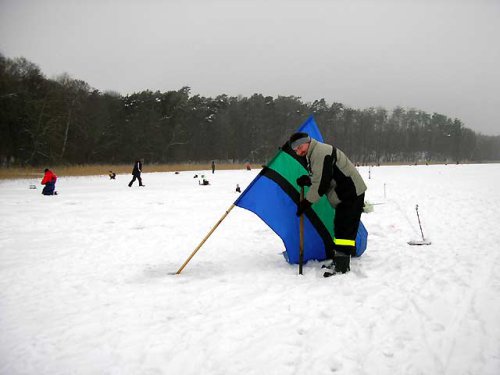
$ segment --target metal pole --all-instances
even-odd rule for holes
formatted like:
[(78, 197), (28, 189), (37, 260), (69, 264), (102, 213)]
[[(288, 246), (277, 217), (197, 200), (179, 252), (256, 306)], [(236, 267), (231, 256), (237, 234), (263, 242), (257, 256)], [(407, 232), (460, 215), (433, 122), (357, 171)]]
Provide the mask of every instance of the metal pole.
[[(299, 275), (302, 275), (303, 263), (304, 241), (304, 214), (303, 212), (300, 216), (299, 227)], [(304, 198), (304, 188), (305, 187), (301, 186), (300, 199), (301, 202)]]
[(418, 211), (418, 203), (416, 206), (416, 211), (418, 220), (421, 233), (422, 237), (422, 241), (426, 241), (425, 240), (422, 228), (420, 219)]

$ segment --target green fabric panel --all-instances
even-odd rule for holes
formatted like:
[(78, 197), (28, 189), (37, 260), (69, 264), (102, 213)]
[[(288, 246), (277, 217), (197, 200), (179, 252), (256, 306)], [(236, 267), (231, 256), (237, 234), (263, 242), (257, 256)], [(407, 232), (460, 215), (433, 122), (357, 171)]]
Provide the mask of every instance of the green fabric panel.
[[(299, 193), (301, 188), (296, 184), (296, 179), (303, 174), (308, 174), (308, 171), (298, 162), (291, 156), (288, 153), (281, 151), (269, 163), (267, 167), (274, 170), (287, 180)], [(335, 214), (335, 210), (334, 210), (325, 196), (322, 196), (312, 207), (320, 219), (323, 224), (327, 229), (333, 239), (334, 235), (333, 226), (333, 222)], [(305, 187), (305, 193), (307, 193), (309, 187)]]
[[(335, 209), (333, 209), (326, 196), (322, 196), (319, 201), (315, 203), (312, 207), (324, 225), (327, 229), (333, 239), (334, 237), (333, 222), (335, 214)], [(307, 192), (308, 188), (306, 186), (305, 191)]]
[(278, 173), (283, 177), (300, 193), (300, 187), (296, 184), (296, 179), (300, 176), (308, 173), (306, 169), (298, 162), (291, 156), (287, 153), (282, 151), (268, 164), (268, 168), (272, 169)]

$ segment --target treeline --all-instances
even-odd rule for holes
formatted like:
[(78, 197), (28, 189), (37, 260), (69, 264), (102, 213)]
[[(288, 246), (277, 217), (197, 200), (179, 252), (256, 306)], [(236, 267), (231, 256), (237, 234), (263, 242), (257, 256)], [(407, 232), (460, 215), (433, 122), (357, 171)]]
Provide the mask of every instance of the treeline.
[(349, 108), (339, 103), (327, 104), (323, 98), (307, 104), (296, 96), (282, 96), (274, 97), (255, 94), (250, 97), (220, 95), (214, 98), (192, 95), (188, 86), (175, 91), (160, 92), (144, 91), (125, 96), (111, 92), (101, 92), (90, 87), (86, 82), (63, 75), (55, 79), (47, 79), (36, 65), (24, 58), (11, 59), (0, 55), (0, 160), (3, 166), (20, 165), (127, 163), (140, 157), (148, 163), (204, 162), (208, 160), (264, 162), (273, 156), (278, 148), (309, 115), (314, 114), (326, 142), (330, 142), (344, 150), (352, 160), (361, 163), (408, 162), (475, 162), (500, 160), (500, 137), (477, 134), (464, 126), (462, 122), (437, 113), (429, 114), (419, 110), (398, 108), (391, 111), (381, 108), (357, 109)]

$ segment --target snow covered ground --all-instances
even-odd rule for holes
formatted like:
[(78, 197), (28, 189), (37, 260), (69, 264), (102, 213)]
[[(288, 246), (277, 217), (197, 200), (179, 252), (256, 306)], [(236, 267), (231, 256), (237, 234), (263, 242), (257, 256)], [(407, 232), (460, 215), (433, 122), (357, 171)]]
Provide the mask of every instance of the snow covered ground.
[[(318, 262), (308, 262), (301, 277), (297, 275), (297, 267), (284, 262), (282, 242), (257, 216), (236, 206), (180, 275), (172, 276), (238, 196), (234, 190), (237, 183), (244, 189), (258, 171), (218, 171), (213, 175), (204, 170), (212, 185), (200, 187), (192, 172), (143, 174), (145, 188), (127, 187), (130, 176), (61, 178), (57, 184), (58, 196), (42, 197), (39, 180), (9, 180), (0, 182), (0, 373), (5, 375), (28, 374), (323, 374), (500, 374), (500, 164), (471, 165), (377, 167), (360, 169), (369, 187), (366, 200), (377, 204), (373, 213), (362, 215), (369, 234), (368, 250), (361, 258), (352, 260), (351, 273), (324, 279)], [(429, 246), (408, 246), (407, 241), (421, 239), (415, 208), (418, 203), (424, 233), (433, 243)], [(38, 189), (30, 191), (29, 184), (36, 184)]]

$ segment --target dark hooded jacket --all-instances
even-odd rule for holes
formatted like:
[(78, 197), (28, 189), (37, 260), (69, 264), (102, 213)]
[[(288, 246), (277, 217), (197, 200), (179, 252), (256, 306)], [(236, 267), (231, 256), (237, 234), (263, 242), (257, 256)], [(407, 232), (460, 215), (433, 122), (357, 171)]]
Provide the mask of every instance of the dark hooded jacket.
[(136, 161), (134, 165), (133, 172), (132, 170), (132, 175), (138, 177), (136, 176), (140, 176), (142, 171), (142, 162), (140, 161)]

